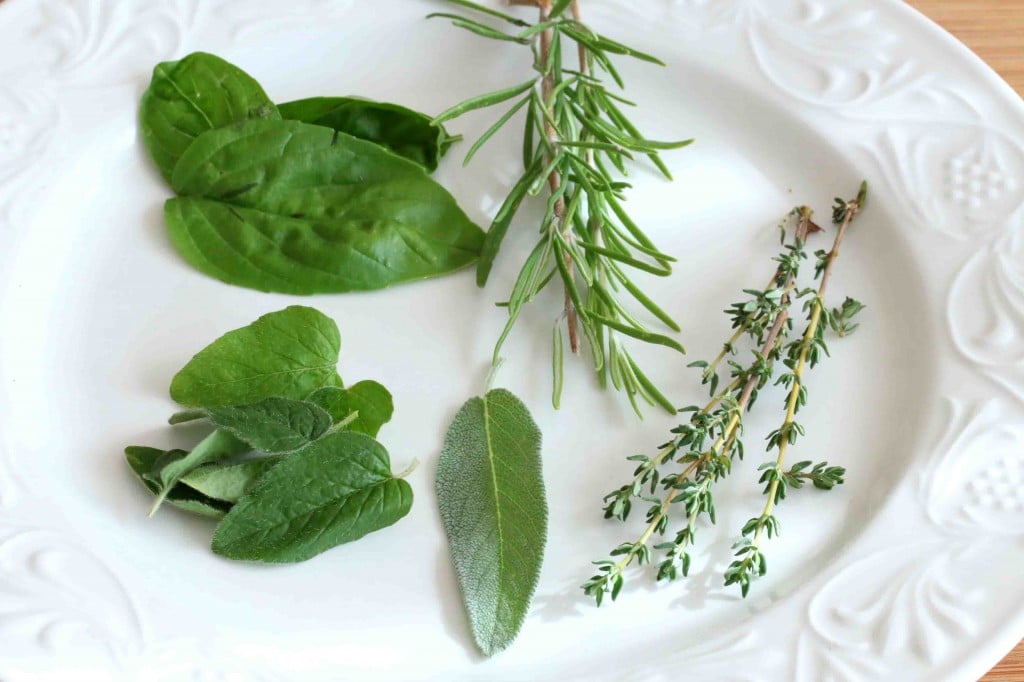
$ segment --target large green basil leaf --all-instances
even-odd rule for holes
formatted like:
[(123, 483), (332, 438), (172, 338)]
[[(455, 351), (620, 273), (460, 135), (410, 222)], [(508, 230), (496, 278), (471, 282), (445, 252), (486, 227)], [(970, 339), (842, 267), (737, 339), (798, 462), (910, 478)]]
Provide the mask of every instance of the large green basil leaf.
[(318, 405), (328, 412), (335, 423), (348, 419), (354, 412), (357, 416), (346, 426), (348, 430), (375, 437), (382, 426), (390, 420), (393, 414), (393, 401), (390, 392), (378, 382), (366, 380), (357, 383), (346, 388), (326, 387), (313, 392), (306, 400)]
[(437, 471), (436, 486), (439, 507), (474, 639), (480, 651), (489, 657), (509, 646), (521, 629), (540, 575), (547, 532), (547, 506), (541, 467), (541, 434), (524, 404), (509, 391), (499, 389), (468, 401), (458, 412), (446, 436)]
[[(184, 458), (188, 453), (183, 450), (166, 451), (154, 448), (139, 446), (129, 446), (124, 450), (128, 464), (146, 488), (154, 494), (160, 494), (159, 471), (167, 464)], [(177, 483), (165, 496), (165, 501), (173, 506), (188, 512), (214, 518), (222, 517), (230, 507), (229, 503), (205, 494), (183, 483)]]
[(380, 102), (354, 97), (315, 97), (277, 105), (282, 118), (328, 127), (354, 137), (375, 143), (432, 171), (437, 167), (439, 160), (451, 145), (453, 141), (443, 126), (431, 124), (432, 117), (396, 104)]
[(219, 524), (214, 534), (212, 548), (215, 553), (231, 559), (280, 563), (301, 562), (341, 544), (356, 540), (372, 532), (394, 524), (408, 513), (412, 502), (412, 491), (408, 483), (393, 476), (387, 451), (379, 443), (364, 434), (339, 432), (325, 437), (283, 460), (264, 474), (252, 491), (241, 498)]
[(170, 182), (176, 162), (197, 136), (204, 132), (236, 121), (255, 118), (280, 118), (278, 111), (257, 81), (239, 68), (212, 54), (196, 52), (179, 61), (161, 63), (155, 67), (151, 83), (141, 100), (140, 121), (142, 139), (163, 177)]
[(320, 387), (342, 385), (336, 369), (340, 344), (340, 335), (335, 322), (315, 309), (301, 306), (291, 306), (282, 310), (262, 316), (250, 325), (226, 333), (197, 354), (172, 380), (170, 394), (175, 401), (189, 407), (213, 407), (254, 403), (275, 396), (300, 400)]
[(467, 266), (478, 257), (484, 234), (463, 212), (450, 194), (416, 165), (368, 142), (322, 127), (291, 121), (247, 121), (204, 133), (190, 146), (176, 167), (172, 184), (181, 197), (167, 201), (165, 212), (171, 241), (188, 262), (205, 273), (226, 282), (260, 290), (297, 294), (331, 293), (378, 289), (401, 282), (440, 275)]
[(271, 397), (259, 402), (247, 405), (212, 407), (207, 409), (207, 413), (214, 424), (246, 442), (259, 452), (271, 454), (282, 454), (299, 450), (326, 433), (332, 425), (331, 415), (317, 404), (277, 397)]

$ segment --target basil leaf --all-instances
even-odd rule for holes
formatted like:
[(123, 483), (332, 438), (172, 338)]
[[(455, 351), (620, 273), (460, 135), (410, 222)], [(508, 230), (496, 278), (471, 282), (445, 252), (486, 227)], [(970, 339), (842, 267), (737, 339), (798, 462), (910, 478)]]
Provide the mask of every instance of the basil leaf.
[(242, 497), (221, 522), (214, 533), (212, 548), (215, 553), (230, 559), (282, 563), (304, 561), (338, 545), (358, 539), (369, 533), (391, 525), (407, 514), (412, 504), (412, 490), (406, 481), (392, 477), (388, 452), (381, 445), (365, 434), (339, 432), (322, 438), (301, 451), (285, 458), (262, 477), (252, 492)]
[[(126, 458), (130, 467), (150, 492), (158, 494), (160, 487), (157, 482), (159, 469), (166, 463), (180, 459), (187, 455), (187, 451), (179, 450), (164, 451), (154, 448), (138, 446), (130, 446), (125, 449)], [(229, 504), (218, 499), (214, 499), (180, 482), (166, 496), (166, 502), (185, 511), (209, 517), (220, 518), (231, 508)]]
[(169, 200), (164, 209), (171, 241), (186, 260), (200, 271), (226, 282), (259, 290), (303, 295), (380, 289), (401, 282), (437, 276), (464, 267), (478, 258), (484, 232), (465, 215), (450, 194), (416, 165), (370, 143), (321, 127), (290, 121), (247, 121), (204, 133), (190, 146), (175, 169), (172, 185), (181, 197)]
[(280, 456), (247, 459), (233, 464), (208, 465), (197, 468), (182, 478), (181, 482), (206, 497), (222, 503), (234, 503), (251, 490), (263, 475), (282, 460)]
[(336, 369), (341, 340), (334, 321), (311, 307), (291, 306), (280, 311), (264, 315), (248, 326), (228, 332), (194, 356), (172, 380), (170, 394), (175, 401), (185, 406), (206, 408), (253, 403), (274, 396), (300, 400), (313, 391), (324, 386), (338, 386), (342, 383)]
[(256, 403), (247, 405), (215, 407), (208, 408), (207, 413), (214, 424), (249, 444), (255, 450), (270, 454), (294, 452), (322, 436), (332, 425), (331, 415), (319, 406), (311, 403), (277, 397), (272, 397)]
[(537, 584), (543, 558), (547, 529), (547, 508), (540, 456), (541, 434), (524, 404), (510, 392), (498, 389), (468, 401), (457, 414), (447, 434), (439, 462), (436, 483), (438, 503), (474, 639), (480, 651), (489, 657), (509, 646), (520, 631)]
[(237, 67), (211, 54), (197, 52), (179, 61), (161, 63), (155, 67), (151, 83), (141, 100), (140, 115), (141, 137), (163, 177), (170, 182), (177, 161), (194, 139), (203, 132), (240, 120), (255, 118), (280, 118), (278, 111), (257, 81)]
[(327, 387), (317, 390), (306, 399), (321, 407), (328, 412), (335, 423), (341, 422), (356, 412), (356, 416), (348, 425), (346, 429), (375, 437), (382, 426), (390, 420), (393, 414), (393, 401), (390, 392), (382, 385), (374, 381), (361, 381), (347, 388)]
[(277, 105), (282, 118), (331, 128), (354, 137), (377, 144), (432, 171), (436, 169), (439, 160), (451, 145), (453, 141), (443, 126), (432, 124), (432, 117), (396, 104), (379, 102), (356, 97), (315, 97)]

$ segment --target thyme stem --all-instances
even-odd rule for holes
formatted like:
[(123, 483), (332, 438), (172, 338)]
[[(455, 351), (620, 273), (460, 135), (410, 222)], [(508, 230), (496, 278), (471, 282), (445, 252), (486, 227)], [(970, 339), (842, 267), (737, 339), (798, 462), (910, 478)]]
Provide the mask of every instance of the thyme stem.
[[(802, 339), (799, 357), (793, 372), (794, 377), (786, 405), (786, 413), (781, 432), (785, 433), (793, 427), (798, 401), (803, 385), (803, 377), (807, 362), (808, 353), (818, 330), (824, 307), (825, 295), (835, 261), (839, 255), (839, 249), (849, 225), (859, 212), (863, 198), (859, 197), (848, 204), (848, 208), (838, 230), (831, 250), (828, 255), (822, 277), (813, 306), (811, 317)], [(762, 517), (770, 517), (775, 505), (781, 478), (774, 478), (769, 485), (766, 502)], [(780, 470), (784, 464), (790, 439), (783, 436), (779, 443), (775, 467)], [(756, 549), (759, 545), (765, 526), (760, 524), (755, 532), (753, 544)]]

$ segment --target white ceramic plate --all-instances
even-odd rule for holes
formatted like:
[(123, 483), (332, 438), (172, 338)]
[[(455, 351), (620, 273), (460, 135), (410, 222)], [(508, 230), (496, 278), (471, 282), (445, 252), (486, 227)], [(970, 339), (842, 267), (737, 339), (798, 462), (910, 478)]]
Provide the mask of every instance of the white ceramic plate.
[[(187, 268), (165, 239), (160, 207), (167, 194), (137, 139), (136, 106), (154, 63), (198, 49), (216, 52), (248, 69), (276, 99), (355, 93), (436, 111), (472, 94), (525, 78), (524, 51), (487, 42), (422, 16), (442, 5), (428, 0), (74, 0), (6, 0), (0, 7), (0, 671), (1, 679), (163, 679), (726, 680), (971, 680), (1024, 636), (1024, 110), (1018, 97), (963, 46), (896, 0), (587, 0), (587, 15), (597, 28), (665, 58), (668, 68), (622, 62), (643, 122), (657, 137), (697, 137), (694, 147), (667, 155), (677, 179), (672, 186), (640, 171), (632, 200), (640, 219), (681, 266), (671, 279), (650, 284), (683, 325), (692, 360), (710, 355), (728, 332), (721, 308), (768, 275), (777, 219), (799, 201), (826, 212), (834, 195), (851, 195), (863, 176), (874, 186), (870, 207), (856, 223), (836, 270), (835, 294), (854, 294), (870, 306), (858, 335), (833, 345), (834, 358), (812, 374), (802, 455), (846, 464), (849, 482), (828, 496), (804, 490), (782, 506), (783, 536), (768, 546), (770, 571), (745, 601), (719, 584), (735, 532), (759, 505), (757, 440), (780, 415), (781, 393), (768, 394), (750, 433), (749, 457), (719, 501), (719, 530), (707, 531), (690, 580), (657, 589), (638, 577), (615, 605), (596, 610), (577, 589), (597, 558), (638, 529), (601, 520), (600, 496), (629, 475), (625, 456), (656, 446), (676, 420), (655, 413), (639, 424), (615, 395), (599, 393), (582, 363), (571, 367), (562, 411), (550, 409), (548, 340), (558, 297), (538, 302), (520, 324), (499, 381), (527, 399), (544, 431), (552, 534), (535, 606), (515, 647), (489, 662), (473, 654), (431, 491), (434, 466), (444, 429), (461, 402), (482, 390), (504, 297), (533, 232), (525, 222), (508, 241), (490, 286), (478, 291), (469, 272), (376, 294), (303, 298), (338, 320), (343, 336), (342, 375), (382, 380), (396, 394), (397, 417), (381, 434), (398, 468), (419, 457), (413, 512), (400, 524), (302, 565), (268, 568), (223, 562), (208, 552), (209, 523), (171, 511), (146, 519), (147, 495), (129, 475), (120, 452), (126, 443), (182, 444), (189, 436), (162, 426), (173, 407), (165, 392), (172, 374), (197, 350), (221, 333), (300, 299), (228, 287)], [(512, 134), (494, 141), (466, 171), (454, 152), (437, 174), (481, 224), (493, 213), (515, 170), (516, 141)], [(653, 351), (643, 358), (681, 405), (697, 400), (694, 373), (675, 357)], [(490, 114), (459, 120), (452, 128), (471, 136), (487, 126)]]

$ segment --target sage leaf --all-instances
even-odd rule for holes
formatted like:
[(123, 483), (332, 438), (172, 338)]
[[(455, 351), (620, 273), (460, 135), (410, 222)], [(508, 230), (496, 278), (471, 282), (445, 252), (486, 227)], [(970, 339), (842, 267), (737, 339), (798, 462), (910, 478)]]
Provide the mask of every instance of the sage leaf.
[(181, 483), (215, 501), (231, 504), (237, 502), (242, 496), (250, 491), (264, 474), (281, 461), (281, 456), (251, 458), (236, 463), (226, 464), (208, 465), (200, 467), (182, 477)]
[(311, 307), (291, 306), (282, 310), (262, 316), (250, 325), (228, 332), (198, 353), (172, 380), (170, 394), (175, 401), (189, 407), (213, 407), (254, 403), (274, 396), (300, 400), (322, 386), (340, 386), (342, 382), (336, 371), (341, 336), (334, 321)]
[(218, 429), (214, 431), (196, 445), (194, 449), (183, 456), (163, 464), (159, 470), (153, 473), (153, 479), (157, 484), (157, 498), (150, 511), (151, 517), (172, 491), (183, 475), (204, 464), (220, 461), (252, 450), (249, 446), (227, 431)]
[(342, 422), (355, 413), (355, 417), (348, 425), (346, 429), (375, 437), (382, 426), (390, 420), (393, 414), (393, 401), (390, 392), (378, 382), (368, 380), (359, 382), (346, 388), (332, 387), (325, 387), (314, 392), (306, 399), (327, 411), (335, 423)]
[(179, 61), (161, 63), (155, 67), (151, 83), (141, 100), (140, 115), (141, 137), (162, 176), (170, 182), (177, 161), (194, 139), (204, 132), (236, 121), (254, 118), (280, 118), (278, 111), (257, 81), (242, 70), (215, 55), (196, 52)]
[(282, 461), (264, 474), (252, 492), (242, 497), (220, 523), (214, 533), (212, 548), (215, 553), (230, 559), (276, 563), (287, 563), (304, 561), (338, 545), (356, 540), (369, 533), (394, 524), (408, 513), (412, 502), (412, 490), (408, 483), (392, 476), (388, 453), (378, 442), (363, 434), (342, 431), (324, 437)]
[(277, 105), (282, 118), (331, 128), (354, 137), (377, 144), (396, 154), (414, 162), (430, 171), (435, 170), (439, 160), (452, 144), (453, 139), (442, 126), (432, 124), (431, 117), (400, 105), (374, 101), (356, 97), (315, 97)]
[[(183, 450), (166, 451), (150, 447), (130, 446), (125, 449), (126, 458), (130, 467), (147, 489), (154, 494), (159, 493), (158, 473), (164, 464), (180, 459), (189, 454)], [(213, 518), (222, 517), (230, 507), (228, 503), (210, 497), (180, 482), (172, 488), (165, 498), (167, 503), (184, 511)]]
[(229, 283), (263, 291), (304, 295), (380, 289), (398, 283), (441, 275), (467, 266), (478, 258), (484, 232), (465, 215), (452, 196), (420, 167), (375, 145), (326, 128), (292, 121), (253, 120), (203, 133), (187, 150), (177, 165), (171, 184), (180, 196), (165, 203), (165, 214), (170, 240), (186, 261), (205, 274)]
[(547, 534), (547, 506), (541, 467), (541, 434), (524, 404), (510, 392), (499, 388), (468, 401), (458, 412), (446, 436), (437, 471), (436, 488), (440, 512), (475, 643), (482, 653), (489, 657), (509, 646), (519, 633), (538, 582)]
[(256, 403), (247, 405), (214, 407), (207, 409), (208, 416), (214, 424), (249, 444), (253, 449), (263, 453), (274, 454), (293, 452), (321, 437), (332, 425), (331, 415), (319, 406), (312, 403), (277, 397), (271, 397)]

